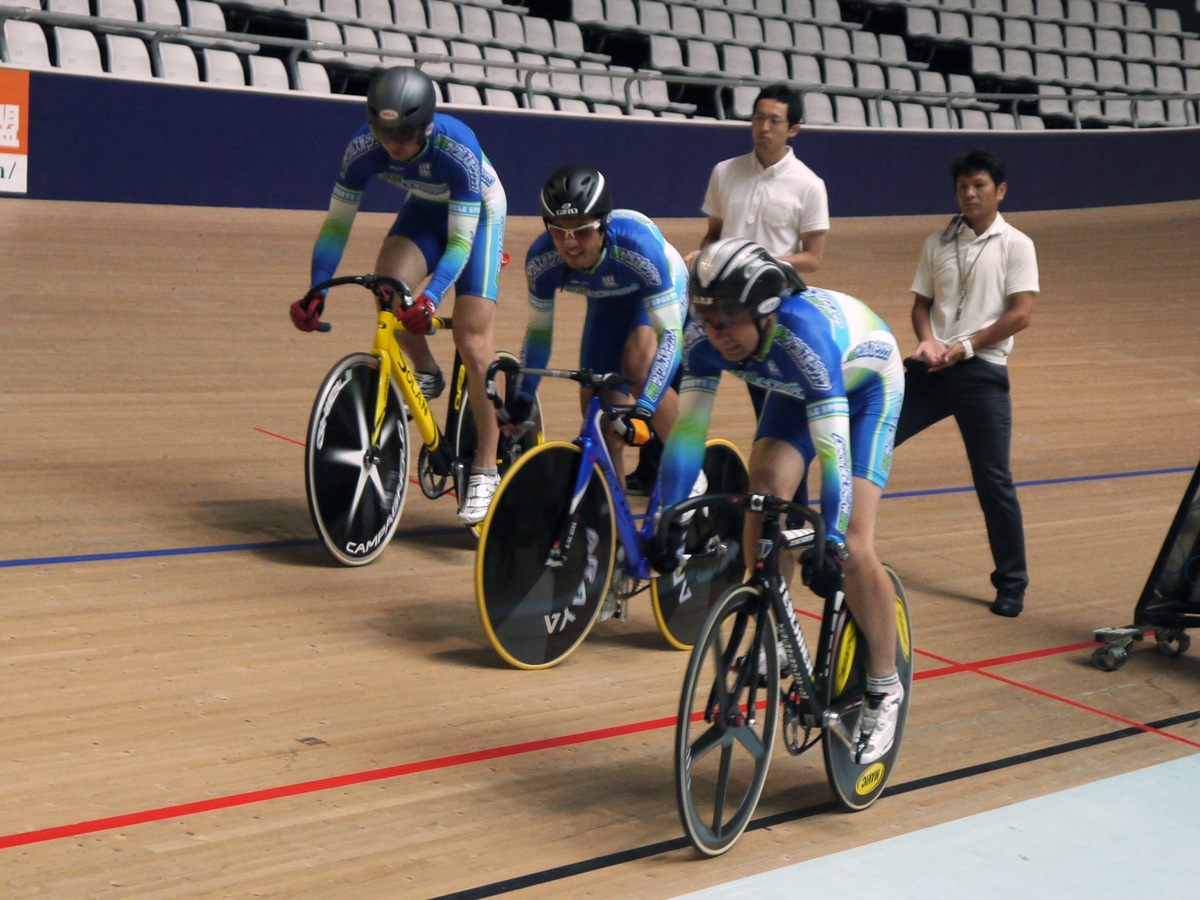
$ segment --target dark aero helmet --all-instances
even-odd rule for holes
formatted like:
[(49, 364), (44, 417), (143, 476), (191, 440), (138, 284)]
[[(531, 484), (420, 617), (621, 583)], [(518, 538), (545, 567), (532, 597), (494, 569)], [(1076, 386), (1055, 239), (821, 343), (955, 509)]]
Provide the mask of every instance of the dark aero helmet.
[(560, 168), (549, 177), (541, 192), (542, 218), (546, 220), (579, 216), (595, 216), (607, 225), (613, 209), (610, 191), (604, 176), (596, 169), (587, 165), (574, 164)]
[(690, 304), (694, 312), (714, 308), (725, 314), (739, 307), (746, 309), (755, 320), (767, 315), (778, 307), (782, 294), (805, 289), (805, 285), (793, 269), (774, 258), (760, 245), (747, 239), (729, 238), (716, 241), (703, 249), (692, 263), (688, 288)]
[(436, 88), (430, 77), (420, 70), (409, 66), (397, 66), (379, 72), (371, 81), (367, 95), (368, 120), (373, 130), (411, 129), (419, 133), (429, 127), (433, 121), (436, 102)]

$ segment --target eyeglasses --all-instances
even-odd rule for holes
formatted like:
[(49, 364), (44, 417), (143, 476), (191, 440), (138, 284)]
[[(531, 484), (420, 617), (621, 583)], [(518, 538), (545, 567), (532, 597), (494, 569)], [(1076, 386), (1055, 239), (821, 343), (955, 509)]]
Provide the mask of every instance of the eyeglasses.
[(603, 227), (603, 223), (600, 219), (572, 228), (566, 228), (546, 222), (546, 227), (553, 237), (566, 241), (572, 239), (579, 241), (588, 236), (599, 231)]
[(426, 126), (420, 125), (409, 125), (387, 129), (373, 125), (370, 130), (381, 143), (404, 143), (411, 144), (423, 141), (426, 131)]

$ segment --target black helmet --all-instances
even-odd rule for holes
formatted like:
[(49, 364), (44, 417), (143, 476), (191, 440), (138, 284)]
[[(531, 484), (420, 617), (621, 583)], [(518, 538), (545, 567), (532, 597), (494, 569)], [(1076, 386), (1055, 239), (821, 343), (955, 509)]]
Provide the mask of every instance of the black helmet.
[(694, 313), (704, 309), (715, 308), (723, 312), (738, 307), (744, 308), (757, 320), (778, 308), (782, 294), (806, 288), (803, 282), (790, 266), (782, 264), (760, 245), (747, 239), (729, 238), (717, 241), (705, 247), (692, 263), (688, 287), (690, 304)]
[(574, 164), (560, 168), (549, 177), (541, 192), (542, 215), (544, 220), (578, 216), (594, 216), (607, 225), (613, 209), (610, 191), (604, 176), (596, 169), (590, 166)]
[(411, 129), (417, 133), (424, 132), (433, 122), (437, 93), (434, 83), (423, 71), (409, 66), (396, 66), (382, 71), (374, 76), (368, 89), (367, 98), (368, 121), (373, 130)]

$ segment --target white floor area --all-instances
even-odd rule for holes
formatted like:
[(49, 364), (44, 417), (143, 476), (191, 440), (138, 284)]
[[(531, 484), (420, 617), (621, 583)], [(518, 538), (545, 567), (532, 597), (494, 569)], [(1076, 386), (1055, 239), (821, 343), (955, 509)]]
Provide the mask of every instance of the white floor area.
[(686, 895), (677, 900), (728, 900), (733, 897), (760, 900), (793, 900), (800, 897), (825, 897), (846, 900), (1089, 900), (1099, 897), (1197, 898), (1200, 892), (1200, 760), (1199, 754), (1021, 803)]

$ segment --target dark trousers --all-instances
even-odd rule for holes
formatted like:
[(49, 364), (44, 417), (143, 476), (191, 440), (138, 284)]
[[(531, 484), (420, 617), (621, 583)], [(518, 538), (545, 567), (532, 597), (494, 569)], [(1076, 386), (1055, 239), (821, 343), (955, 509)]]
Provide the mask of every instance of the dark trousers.
[(1023, 597), (1028, 581), (1022, 515), (1012, 478), (1010, 461), (1012, 422), (1012, 408), (1007, 367), (972, 357), (940, 373), (911, 369), (906, 371), (905, 394), (895, 441), (896, 446), (933, 424), (951, 415), (955, 418), (962, 436), (980, 506), (984, 516), (995, 568), (990, 578), (998, 594)]

